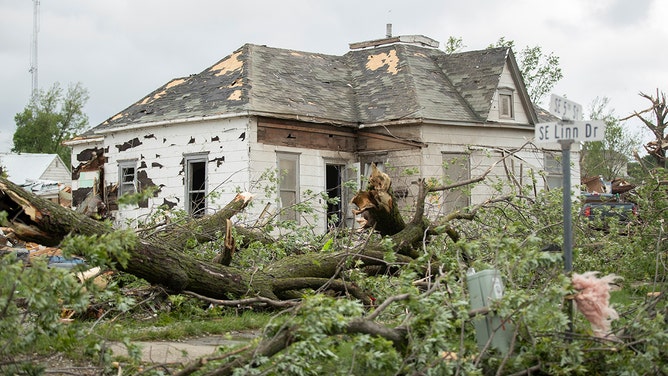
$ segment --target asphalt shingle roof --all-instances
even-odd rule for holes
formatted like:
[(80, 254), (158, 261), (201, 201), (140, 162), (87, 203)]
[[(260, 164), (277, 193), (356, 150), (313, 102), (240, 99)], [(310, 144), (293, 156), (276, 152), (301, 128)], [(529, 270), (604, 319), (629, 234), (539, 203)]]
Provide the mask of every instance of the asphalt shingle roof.
[(352, 50), (342, 56), (337, 56), (247, 44), (198, 74), (172, 80), (93, 129), (100, 130), (122, 127), (127, 125), (211, 117), (228, 114), (247, 113), (284, 118), (300, 117), (347, 126), (388, 122), (400, 120), (428, 120), (466, 122), (481, 122), (487, 119), (492, 99), (510, 52), (508, 48), (497, 48), (447, 55), (444, 51), (407, 44), (392, 44), (369, 49)]

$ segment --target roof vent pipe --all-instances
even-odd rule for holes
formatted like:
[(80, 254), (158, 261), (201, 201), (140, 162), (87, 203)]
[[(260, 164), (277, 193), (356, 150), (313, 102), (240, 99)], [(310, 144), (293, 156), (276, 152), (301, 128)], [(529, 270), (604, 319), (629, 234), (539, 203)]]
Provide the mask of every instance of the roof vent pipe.
[(387, 24), (386, 25), (386, 37), (388, 38), (392, 37), (392, 25), (393, 24), (389, 23)]

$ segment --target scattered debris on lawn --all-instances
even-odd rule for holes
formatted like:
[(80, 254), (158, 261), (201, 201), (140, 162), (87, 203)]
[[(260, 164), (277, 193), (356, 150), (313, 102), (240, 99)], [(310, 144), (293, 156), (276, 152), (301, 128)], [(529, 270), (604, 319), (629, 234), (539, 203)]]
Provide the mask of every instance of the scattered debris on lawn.
[(17, 257), (23, 261), (29, 264), (31, 260), (37, 257), (45, 257), (49, 266), (70, 269), (78, 265), (85, 265), (84, 259), (77, 257), (73, 257), (67, 258), (63, 256), (61, 249), (54, 247), (48, 247), (32, 242), (25, 242), (18, 239), (11, 228), (3, 227), (0, 230), (0, 254), (12, 253), (16, 253)]

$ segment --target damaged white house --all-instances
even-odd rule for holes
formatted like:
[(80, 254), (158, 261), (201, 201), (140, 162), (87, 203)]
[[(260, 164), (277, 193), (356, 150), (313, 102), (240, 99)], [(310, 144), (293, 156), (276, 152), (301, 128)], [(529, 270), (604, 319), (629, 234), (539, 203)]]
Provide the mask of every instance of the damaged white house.
[[(456, 181), (478, 176), (503, 157), (503, 163), (497, 164), (489, 178), (528, 183), (532, 173), (545, 172), (546, 179), (539, 180), (537, 189), (561, 185), (560, 152), (530, 148), (514, 151), (533, 138), (535, 125), (552, 117), (531, 103), (513, 53), (508, 47), (450, 54), (438, 49), (438, 42), (423, 36), (401, 36), (350, 44), (350, 51), (340, 56), (247, 44), (197, 74), (174, 79), (67, 144), (72, 147), (73, 206), (77, 206), (90, 194), (99, 195), (115, 220), (140, 219), (158, 207), (180, 208), (195, 216), (213, 212), (231, 200), (239, 189), (257, 194), (252, 212), (275, 213), (320, 192), (342, 199), (338, 204), (319, 199), (310, 201), (322, 206), (322, 213), (306, 220), (287, 209), (282, 218), (299, 220), (326, 231), (329, 218), (342, 225), (354, 223), (343, 181), (361, 181), (371, 163), (375, 163), (393, 178), (393, 190), (409, 205), (416, 192), (415, 180), (419, 177)], [(493, 192), (489, 185), (476, 185), (469, 194), (458, 191), (446, 192), (431, 208), (442, 212), (488, 199)], [(136, 206), (117, 206), (116, 199), (121, 195), (153, 186), (157, 188), (152, 198)], [(270, 183), (262, 174), (281, 170), (280, 183), (275, 183), (276, 197), (265, 196), (259, 185)], [(576, 170), (571, 180), (580, 181)]]

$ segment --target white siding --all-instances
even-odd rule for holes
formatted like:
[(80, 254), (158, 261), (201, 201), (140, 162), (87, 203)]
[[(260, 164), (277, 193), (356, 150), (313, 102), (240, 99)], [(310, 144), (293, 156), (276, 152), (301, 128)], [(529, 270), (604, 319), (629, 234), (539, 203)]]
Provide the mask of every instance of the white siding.
[[(104, 147), (107, 148), (105, 168), (105, 183), (107, 187), (118, 182), (118, 161), (137, 159), (137, 174), (145, 172), (150, 180), (161, 190), (158, 196), (150, 199), (147, 208), (122, 208), (116, 215), (117, 222), (122, 223), (129, 219), (142, 221), (146, 215), (166, 200), (177, 204), (176, 208), (184, 209), (185, 192), (183, 159), (186, 155), (194, 153), (207, 153), (207, 176), (208, 212), (211, 213), (228, 203), (236, 194), (237, 189), (248, 189), (249, 175), (249, 146), (248, 127), (249, 121), (246, 117), (202, 122), (197, 122), (124, 131), (121, 135), (113, 133), (105, 135)], [(215, 197), (210, 196), (215, 192)]]
[[(275, 191), (276, 184), (262, 175), (268, 172), (277, 173), (276, 152), (299, 153), (299, 196), (302, 201), (309, 200), (318, 212), (302, 219), (302, 226), (312, 225), (317, 232), (326, 230), (326, 201), (316, 195), (326, 191), (326, 163), (346, 165), (356, 162), (383, 161), (384, 169), (392, 178), (395, 192), (407, 193), (406, 199), (399, 199), (399, 206), (409, 219), (417, 190), (417, 178), (434, 178), (440, 182), (443, 177), (443, 153), (465, 153), (470, 156), (471, 177), (480, 176), (502, 157), (502, 150), (514, 150), (533, 138), (533, 130), (499, 126), (482, 126), (478, 123), (467, 126), (424, 125), (419, 127), (399, 127), (390, 130), (411, 139), (425, 140), (427, 147), (398, 151), (381, 151), (358, 156), (354, 153), (261, 144), (257, 143), (257, 120), (249, 117), (180, 124), (124, 131), (122, 136), (113, 133), (105, 134), (104, 147), (106, 151), (105, 187), (118, 183), (118, 161), (137, 159), (138, 172), (145, 172), (150, 181), (161, 188), (159, 195), (149, 200), (148, 208), (124, 208), (114, 215), (119, 223), (125, 223), (127, 219), (142, 221), (147, 214), (165, 202), (176, 203), (178, 208), (184, 209), (184, 155), (207, 152), (207, 193), (215, 192), (219, 197), (209, 199), (208, 212), (212, 212), (228, 203), (239, 191), (249, 191), (255, 195), (251, 206), (236, 218), (255, 224), (260, 214), (267, 210), (268, 217), (275, 214), (278, 208)], [(537, 173), (544, 168), (543, 151), (528, 147), (514, 157), (496, 165), (484, 184), (475, 185), (471, 193), (471, 204), (481, 203), (495, 193), (490, 184), (497, 182), (528, 184), (532, 173)], [(435, 214), (443, 210), (440, 199), (431, 197), (429, 203), (429, 214)], [(573, 168), (571, 180), (575, 185), (579, 181), (579, 170)], [(73, 146), (73, 155), (86, 148), (92, 145)], [(570, 160), (578, 161), (578, 151), (575, 146)], [(537, 190), (543, 189), (543, 181), (538, 178)], [(273, 194), (264, 188), (274, 189)]]
[[(87, 161), (81, 161), (77, 160), (77, 156), (85, 150), (88, 149), (96, 149), (94, 148), (103, 149), (103, 142), (87, 142), (85, 143), (79, 143), (71, 146), (71, 154), (72, 156), (71, 161), (72, 165), (71, 168), (73, 171), (79, 166), (73, 165), (76, 164), (89, 162)], [(79, 179), (75, 180), (71, 180), (72, 193), (81, 188), (86, 188), (81, 186)], [(84, 185), (88, 186), (89, 182), (85, 182)], [(86, 175), (83, 179), (85, 180)], [(79, 178), (81, 179), (81, 175)]]
[[(400, 202), (404, 208), (413, 202), (418, 188), (414, 183), (418, 177), (431, 178), (441, 181), (443, 177), (443, 153), (466, 153), (470, 155), (471, 178), (479, 177), (503, 157), (503, 150), (511, 151), (520, 147), (528, 140), (533, 138), (533, 131), (503, 127), (456, 126), (424, 125), (420, 131), (422, 139), (427, 141), (427, 147), (413, 150), (388, 152), (386, 156), (387, 162), (385, 170), (393, 179), (393, 190), (408, 188), (409, 196)], [(500, 181), (507, 185), (515, 184), (526, 185), (532, 182), (531, 177), (533, 173), (537, 180), (536, 190), (544, 189), (545, 185), (539, 173), (544, 170), (543, 151), (528, 144), (523, 150), (516, 153), (514, 157), (505, 158), (505, 163), (499, 162), (493, 168), (484, 183), (476, 185), (471, 192), (471, 204), (481, 203), (496, 193), (491, 186)], [(572, 190), (577, 192), (580, 176), (578, 167), (573, 167), (571, 171)], [(576, 165), (579, 158), (579, 149), (574, 145), (570, 160)], [(429, 203), (433, 204), (429, 209), (434, 214), (441, 210), (439, 202), (432, 199)], [(417, 169), (417, 174), (411, 175), (406, 173)]]
[(70, 186), (71, 180), (71, 174), (68, 168), (64, 164), (60, 158), (57, 154), (39, 179), (47, 180), (56, 181)]

